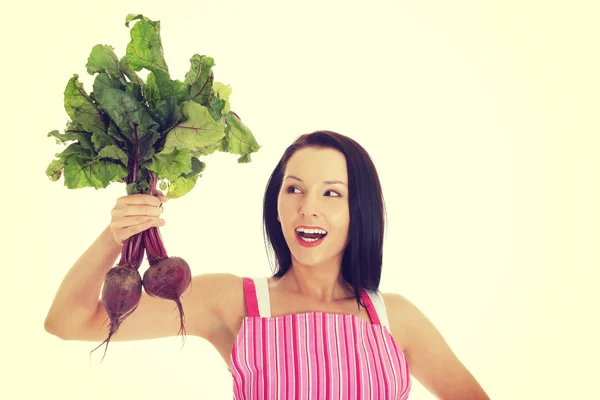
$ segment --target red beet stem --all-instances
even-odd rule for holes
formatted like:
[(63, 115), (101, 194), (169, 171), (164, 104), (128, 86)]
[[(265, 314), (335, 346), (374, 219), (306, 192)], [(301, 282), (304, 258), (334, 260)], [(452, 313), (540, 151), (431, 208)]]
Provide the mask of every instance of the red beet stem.
[[(128, 265), (135, 269), (139, 269), (143, 260), (145, 249), (144, 232), (132, 236), (124, 241), (121, 253), (121, 258), (118, 264), (121, 265)], [(138, 170), (138, 141), (137, 125), (134, 124), (135, 143), (133, 151), (134, 155), (132, 162), (128, 166), (128, 175), (125, 179), (125, 183), (128, 184), (135, 182), (137, 180)]]
[(125, 240), (121, 252), (121, 258), (118, 264), (121, 265), (128, 265), (135, 269), (139, 269), (143, 260), (144, 253), (145, 249), (143, 237), (143, 232), (132, 236)]
[[(180, 314), (180, 329), (177, 335), (182, 334), (182, 348), (185, 343), (186, 336), (185, 321), (185, 314), (181, 303), (179, 297), (191, 282), (191, 274), (189, 267), (185, 261), (179, 258), (174, 258), (180, 261), (182, 270), (185, 270), (185, 279), (177, 284), (164, 285), (163, 289), (168, 288), (163, 292), (150, 282), (157, 275), (153, 273), (154, 268), (149, 268), (144, 275), (144, 281), (148, 282), (143, 286), (147, 293), (152, 296), (174, 301)], [(148, 262), (151, 267), (163, 260), (169, 259), (158, 227), (153, 227), (144, 232), (144, 244)], [(157, 180), (153, 172), (149, 171), (149, 179), (150, 193), (156, 196), (156, 186)], [(166, 277), (164, 276), (158, 278), (163, 284), (166, 283)], [(150, 283), (150, 287), (146, 284)]]
[[(144, 245), (148, 261), (151, 266), (160, 260), (168, 258), (168, 255), (163, 243), (158, 227), (152, 227), (144, 232)], [(157, 179), (152, 171), (148, 171), (149, 175), (149, 180), (150, 192), (152, 195), (156, 195), (156, 187)]]

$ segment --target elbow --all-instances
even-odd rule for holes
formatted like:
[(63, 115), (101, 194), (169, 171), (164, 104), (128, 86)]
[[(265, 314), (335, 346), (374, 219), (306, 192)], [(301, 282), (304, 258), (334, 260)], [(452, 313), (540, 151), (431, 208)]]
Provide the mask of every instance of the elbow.
[(44, 328), (46, 332), (52, 335), (57, 336), (58, 336), (56, 332), (55, 327), (52, 321), (49, 317), (46, 317), (45, 321), (44, 322)]
[(88, 330), (86, 327), (90, 320), (81, 317), (77, 318), (72, 312), (65, 317), (65, 313), (57, 312), (50, 312), (46, 317), (44, 324), (44, 328), (46, 332), (64, 341), (76, 341), (85, 340), (86, 333)]
[(47, 316), (44, 322), (44, 328), (46, 332), (62, 340), (70, 340), (64, 329), (61, 329), (59, 324), (57, 324), (55, 320)]
[(49, 316), (45, 318), (44, 324), (44, 328), (46, 332), (52, 335), (64, 340), (64, 339), (60, 333), (59, 335), (58, 329), (57, 331), (56, 326), (52, 319)]

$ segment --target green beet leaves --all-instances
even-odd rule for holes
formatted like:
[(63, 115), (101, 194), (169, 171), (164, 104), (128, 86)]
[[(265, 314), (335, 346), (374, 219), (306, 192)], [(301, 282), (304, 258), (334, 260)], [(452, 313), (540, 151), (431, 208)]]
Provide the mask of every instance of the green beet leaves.
[[(90, 187), (97, 189), (104, 188), (113, 182), (124, 182), (128, 193), (151, 193), (151, 182), (159, 182), (160, 190), (166, 190), (169, 198), (182, 197), (193, 188), (207, 165), (199, 159), (216, 151), (227, 152), (237, 155), (240, 163), (250, 162), (250, 154), (261, 149), (250, 130), (230, 108), (231, 87), (214, 80), (214, 58), (194, 53), (190, 60), (190, 68), (182, 81), (171, 78), (165, 58), (160, 35), (160, 22), (151, 20), (139, 14), (131, 14), (126, 17), (126, 26), (133, 22), (125, 56), (119, 58), (112, 46), (99, 44), (93, 47), (86, 64), (87, 72), (95, 78), (91, 92), (87, 94), (76, 73), (68, 82), (64, 92), (64, 107), (70, 119), (64, 131), (53, 130), (47, 135), (66, 147), (48, 166), (45, 173), (52, 182), (64, 177), (64, 185), (71, 189)], [(145, 82), (137, 73), (143, 69), (149, 71)]]

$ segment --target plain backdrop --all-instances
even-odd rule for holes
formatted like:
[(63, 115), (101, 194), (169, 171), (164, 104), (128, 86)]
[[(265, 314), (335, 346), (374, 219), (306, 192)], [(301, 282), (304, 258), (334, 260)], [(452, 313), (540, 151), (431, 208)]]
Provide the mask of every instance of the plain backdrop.
[[(325, 128), (353, 137), (369, 151), (380, 174), (389, 218), (380, 291), (401, 293), (416, 304), (431, 319), (466, 366), (494, 399), (598, 399), (598, 275), (600, 240), (599, 140), (600, 80), (598, 9), (594, 1), (547, 2), (537, 1), (301, 1), (84, 1), (58, 0), (54, 2), (15, 2), (3, 12), (1, 28), (3, 47), (2, 68), (2, 220), (4, 265), (2, 270), (2, 399), (230, 399), (232, 382), (223, 360), (207, 342), (190, 336), (182, 350), (180, 337), (128, 343), (111, 343), (105, 361), (100, 365), (101, 351), (88, 355), (98, 343), (62, 341), (44, 332), (44, 318), (64, 274), (110, 221), (110, 211), (126, 187), (115, 183), (105, 189), (67, 190), (62, 180), (52, 183), (43, 172), (62, 147), (46, 136), (49, 131), (64, 128), (68, 118), (63, 106), (63, 90), (71, 74), (78, 74), (89, 92), (93, 79), (84, 68), (92, 47), (98, 43), (112, 45), (121, 57), (130, 38), (124, 19), (131, 12), (161, 21), (163, 47), (172, 78), (183, 80), (193, 53), (215, 58), (215, 79), (232, 86), (231, 105), (263, 145), (250, 164), (238, 164), (234, 155), (223, 153), (206, 156), (207, 169), (191, 193), (164, 206), (167, 224), (161, 231), (168, 253), (186, 258), (195, 274), (225, 271), (245, 276), (270, 275), (261, 229), (262, 198), (267, 179), (286, 147), (299, 135)], [(415, 380), (411, 399), (433, 399)]]

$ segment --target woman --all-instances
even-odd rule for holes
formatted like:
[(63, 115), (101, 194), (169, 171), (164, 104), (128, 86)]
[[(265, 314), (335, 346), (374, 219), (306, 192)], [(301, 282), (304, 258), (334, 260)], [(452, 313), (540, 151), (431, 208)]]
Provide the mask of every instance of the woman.
[[(265, 279), (252, 279), (225, 273), (197, 275), (181, 300), (186, 313), (187, 333), (207, 339), (220, 353), (232, 373), (235, 399), (407, 399), (412, 376), (440, 399), (489, 399), (482, 388), (453, 353), (438, 331), (416, 306), (399, 294), (379, 292), (384, 228), (384, 206), (379, 179), (368, 153), (352, 139), (333, 132), (320, 131), (299, 137), (285, 152), (270, 178), (265, 193), (263, 214), (266, 239), (275, 253), (276, 273)], [(156, 196), (138, 194), (118, 198), (110, 224), (68, 272), (58, 291), (44, 325), (48, 332), (65, 340), (103, 341), (107, 331), (101, 327), (108, 316), (98, 298), (105, 273), (113, 266), (124, 240), (151, 227), (164, 225), (158, 206), (167, 199), (161, 192)], [(144, 295), (137, 309), (123, 324), (113, 340), (125, 341), (171, 336), (179, 331), (179, 316), (172, 313), (172, 303)]]

